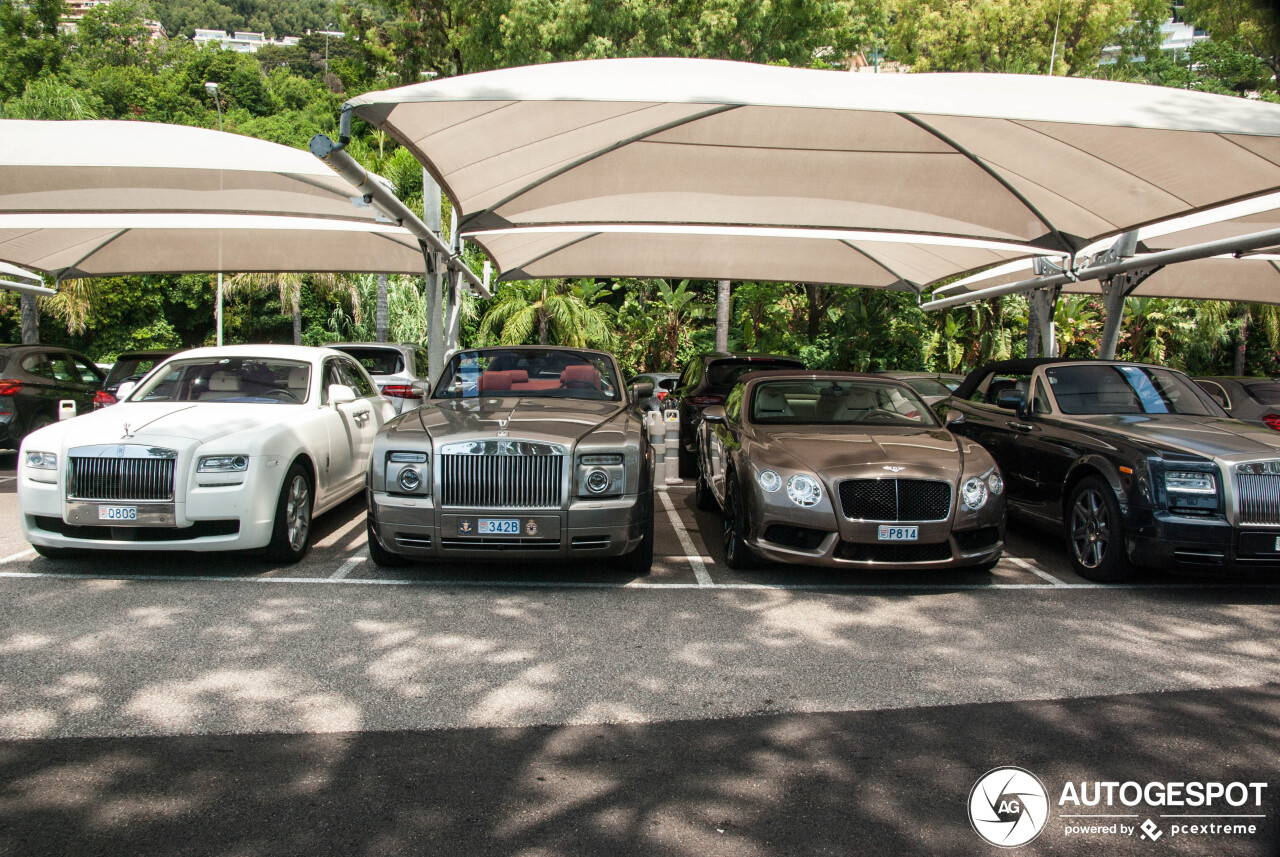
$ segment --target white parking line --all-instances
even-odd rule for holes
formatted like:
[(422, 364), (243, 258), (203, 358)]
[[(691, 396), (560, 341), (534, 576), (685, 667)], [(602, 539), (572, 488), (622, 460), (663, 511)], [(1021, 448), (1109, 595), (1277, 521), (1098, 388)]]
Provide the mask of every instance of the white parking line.
[(29, 549), (16, 553), (0, 559), (0, 564), (4, 564), (31, 556), (37, 552), (32, 548)]
[(1056, 586), (1065, 587), (1070, 585), (1042, 570), (1033, 564), (1020, 558), (1006, 556), (1011, 562), (1049, 582)]
[(367, 556), (356, 556), (350, 558), (331, 575), (330, 580), (340, 580), (344, 579), (361, 563), (365, 562), (368, 558)]
[(348, 578), (328, 577), (230, 577), (207, 575), (145, 575), (81, 574), (65, 572), (0, 572), (0, 579), (29, 579), (44, 578), (78, 581), (104, 580), (138, 582), (203, 582), (237, 584), (270, 584), (291, 583), (309, 585), (337, 584), (342, 585), (451, 587), (466, 588), (569, 589), (662, 589), (818, 591), (835, 593), (914, 592), (932, 592), (992, 590), (1221, 590), (1247, 585), (1249, 590), (1280, 590), (1280, 583), (1154, 583), (1120, 584), (1091, 583), (1071, 584), (1029, 583), (1025, 584), (874, 584), (710, 583), (679, 583), (580, 581), (538, 581), (453, 579), (445, 580)]
[(362, 515), (358, 515), (356, 518), (340, 529), (329, 534), (325, 538), (320, 541), (315, 543), (314, 547), (321, 548), (328, 547), (336, 543), (342, 538), (348, 534), (357, 527), (365, 524), (367, 519)]
[(698, 586), (710, 586), (714, 585), (702, 556), (697, 553), (683, 521), (679, 516), (666, 490), (659, 489), (657, 493), (661, 496), (662, 500), (681, 545), (686, 552), (686, 557), (692, 568)]

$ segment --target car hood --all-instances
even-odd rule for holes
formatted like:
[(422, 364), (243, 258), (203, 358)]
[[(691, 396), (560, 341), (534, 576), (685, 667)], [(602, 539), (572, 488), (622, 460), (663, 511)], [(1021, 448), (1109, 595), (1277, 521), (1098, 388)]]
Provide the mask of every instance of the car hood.
[(907, 468), (903, 473), (909, 476), (913, 466), (934, 471), (959, 472), (963, 462), (963, 453), (957, 440), (950, 432), (939, 429), (890, 428), (867, 431), (869, 427), (789, 426), (763, 430), (757, 426), (756, 437), (766, 448), (783, 452), (814, 472), (837, 470), (865, 469), (869, 466), (901, 465)]
[(1113, 432), (1160, 449), (1168, 449), (1189, 454), (1229, 460), (1265, 457), (1280, 457), (1280, 432), (1228, 418), (1158, 414), (1136, 414), (1132, 415), (1106, 415), (1071, 417), (1070, 421), (1099, 433)]
[(501, 430), (510, 438), (564, 443), (577, 440), (624, 411), (624, 404), (617, 401), (531, 398), (480, 398), (456, 400), (436, 400), (414, 412), (423, 428), (435, 441), (442, 442), (496, 437)]
[(179, 438), (205, 443), (240, 432), (255, 431), (266, 425), (278, 423), (299, 406), (255, 404), (139, 403), (126, 402), (55, 424), (40, 431), (42, 435), (59, 436), (61, 445), (69, 448), (96, 444), (127, 443), (135, 445)]

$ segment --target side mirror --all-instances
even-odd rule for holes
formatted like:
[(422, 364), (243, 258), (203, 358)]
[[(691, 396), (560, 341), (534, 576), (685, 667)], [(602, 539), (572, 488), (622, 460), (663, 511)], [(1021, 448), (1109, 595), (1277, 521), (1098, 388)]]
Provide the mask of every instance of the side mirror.
[(334, 406), (350, 403), (356, 401), (357, 397), (355, 391), (349, 386), (341, 384), (331, 384), (328, 388), (328, 395), (329, 403)]
[(633, 402), (650, 398), (654, 395), (654, 385), (649, 382), (640, 382), (632, 385), (631, 392)]
[(944, 423), (948, 428), (962, 426), (966, 421), (966, 417), (963, 412), (953, 408), (946, 411), (944, 419)]
[(727, 416), (725, 409), (721, 406), (709, 406), (702, 411), (702, 419), (709, 423), (716, 424), (722, 424), (726, 422)]
[(997, 397), (996, 403), (999, 408), (1010, 410), (1021, 413), (1025, 406), (1026, 400), (1025, 392), (1013, 389), (1009, 389), (1000, 392)]
[(115, 397), (118, 402), (123, 400), (137, 387), (137, 382), (127, 381), (119, 385), (115, 394)]

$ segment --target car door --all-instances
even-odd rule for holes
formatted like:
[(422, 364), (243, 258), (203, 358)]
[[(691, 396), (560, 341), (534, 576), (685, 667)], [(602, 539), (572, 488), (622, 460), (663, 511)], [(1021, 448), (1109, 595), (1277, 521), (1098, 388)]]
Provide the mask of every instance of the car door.
[[(348, 381), (342, 370), (341, 358), (335, 356), (325, 359), (322, 369), (321, 403), (328, 439), (328, 448), (321, 481), (323, 485), (325, 500), (342, 493), (356, 476), (358, 451), (362, 441), (361, 432), (355, 421), (354, 412), (368, 407), (363, 399), (357, 398), (354, 402), (336, 405), (329, 400), (329, 390), (332, 385), (348, 385)], [(358, 472), (363, 477), (363, 469)]]
[(1018, 479), (1020, 490), (1016, 500), (1026, 511), (1054, 521), (1061, 519), (1061, 503), (1063, 489), (1069, 470), (1082, 453), (1075, 434), (1057, 417), (1047, 382), (1042, 374), (1034, 379), (1031, 398), (1026, 414), (1017, 421), (1022, 435), (1020, 440), (1021, 452)]
[(378, 431), (394, 410), (379, 393), (375, 384), (364, 370), (354, 360), (347, 358), (340, 361), (341, 372), (347, 383), (356, 393), (358, 397), (356, 401), (339, 409), (350, 414), (354, 428), (353, 471), (356, 477), (363, 481), (372, 451), (374, 439)]
[(1009, 498), (1016, 499), (1024, 495), (1028, 489), (1022, 475), (1022, 431), (1014, 427), (1022, 422), (1014, 411), (998, 407), (995, 403), (999, 390), (1013, 388), (1018, 378), (1000, 375), (995, 377), (973, 392), (964, 409), (966, 420), (957, 430), (981, 445), (994, 457), (1005, 479)]
[(737, 435), (740, 430), (744, 385), (738, 383), (727, 396), (724, 408), (726, 416), (724, 423), (703, 423), (699, 430), (704, 431), (702, 447), (703, 465), (707, 480), (707, 484), (716, 498), (723, 502), (725, 487), (725, 477), (729, 461), (730, 452), (739, 448), (739, 441)]

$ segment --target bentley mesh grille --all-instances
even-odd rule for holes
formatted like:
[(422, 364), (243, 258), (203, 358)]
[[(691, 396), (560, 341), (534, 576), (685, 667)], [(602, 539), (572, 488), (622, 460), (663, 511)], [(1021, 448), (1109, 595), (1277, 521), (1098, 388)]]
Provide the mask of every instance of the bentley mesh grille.
[(74, 457), (70, 461), (67, 490), (68, 499), (99, 501), (172, 501), (174, 497), (174, 482), (175, 460), (171, 458), (128, 458)]
[(441, 503), (446, 508), (560, 508), (564, 455), (462, 455), (441, 455)]
[(1273, 525), (1280, 524), (1280, 474), (1263, 473), (1259, 474), (1235, 473), (1240, 524)]
[(844, 514), (848, 519), (892, 522), (945, 520), (949, 515), (952, 489), (949, 482), (930, 480), (899, 479), (857, 479), (842, 481), (839, 486), (841, 505)]

